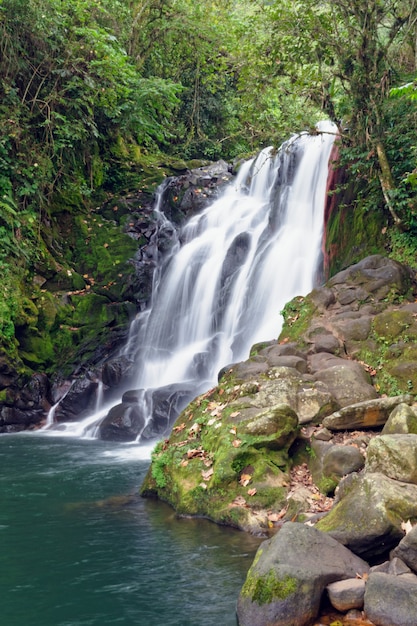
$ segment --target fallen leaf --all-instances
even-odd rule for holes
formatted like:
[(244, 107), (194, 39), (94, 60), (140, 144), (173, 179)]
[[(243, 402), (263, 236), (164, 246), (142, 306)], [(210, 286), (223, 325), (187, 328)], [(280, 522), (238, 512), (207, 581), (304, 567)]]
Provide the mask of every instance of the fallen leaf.
[(249, 489), (247, 493), (248, 493), (249, 496), (254, 496), (257, 492), (256, 488), (253, 488)]
[(413, 527), (409, 519), (407, 522), (402, 522), (401, 525), (402, 530), (404, 530), (407, 535), (412, 529)]
[(272, 522), (276, 522), (282, 519), (285, 515), (288, 509), (288, 506), (286, 506), (278, 513), (271, 513), (267, 515), (268, 520)]
[(233, 500), (232, 505), (239, 506), (245, 506), (246, 504), (246, 500), (242, 496), (238, 496)]
[(236, 416), (240, 415), (240, 411), (236, 411), (230, 414), (230, 416), (231, 418), (238, 417)]
[(180, 462), (180, 464), (182, 467), (186, 467), (188, 464), (188, 460), (184, 459)]
[(237, 431), (236, 428), (231, 428), (229, 432), (232, 434), (236, 435)]
[(237, 439), (236, 439), (232, 441), (232, 446), (236, 448), (241, 446), (241, 440)]
[(184, 422), (180, 424), (180, 425), (173, 428), (173, 431), (177, 433), (180, 432), (185, 429), (186, 426)]
[(196, 422), (190, 427), (189, 432), (191, 434), (195, 434), (201, 431), (201, 425)]
[(250, 482), (252, 478), (253, 477), (249, 474), (242, 474), (239, 480), (239, 483), (243, 486), (247, 486)]
[(204, 489), (207, 489), (207, 485), (203, 482), (204, 483), (200, 483), (199, 486), (200, 487)]
[(207, 481), (212, 477), (214, 471), (213, 468), (209, 468), (211, 469), (201, 471), (201, 474), (204, 480)]

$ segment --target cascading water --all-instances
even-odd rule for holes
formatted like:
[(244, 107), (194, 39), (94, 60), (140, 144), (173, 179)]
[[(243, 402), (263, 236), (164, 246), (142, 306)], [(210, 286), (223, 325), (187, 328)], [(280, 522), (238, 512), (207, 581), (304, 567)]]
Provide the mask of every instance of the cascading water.
[[(304, 295), (312, 289), (320, 262), (324, 209), (329, 158), (337, 128), (328, 122), (319, 124), (317, 135), (301, 134), (290, 140), (275, 154), (272, 149), (264, 149), (257, 158), (242, 165), (238, 175), (225, 194), (200, 214), (193, 217), (184, 228), (176, 245), (155, 278), (152, 307), (140, 315), (124, 352), (136, 360), (137, 368), (136, 389), (141, 390), (135, 400), (141, 404), (143, 413), (152, 420), (156, 395), (163, 399), (165, 413), (172, 408), (174, 416), (194, 397), (215, 384), (218, 371), (225, 365), (247, 358), (251, 346), (256, 342), (277, 338), (281, 327), (280, 309), (296, 295)], [(65, 426), (70, 434), (93, 434), (108, 409), (104, 409), (81, 424)], [(155, 436), (168, 426), (167, 422), (158, 430), (145, 422), (139, 430), (146, 437)]]

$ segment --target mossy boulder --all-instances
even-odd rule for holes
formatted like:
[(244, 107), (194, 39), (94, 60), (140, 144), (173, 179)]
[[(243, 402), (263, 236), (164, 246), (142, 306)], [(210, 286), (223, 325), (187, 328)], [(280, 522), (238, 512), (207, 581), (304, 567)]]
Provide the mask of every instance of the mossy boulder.
[(338, 501), (327, 515), (317, 523), (316, 528), (329, 534), (361, 557), (376, 559), (387, 555), (390, 549), (394, 547), (402, 537), (404, 533), (401, 527), (402, 522), (409, 520), (417, 520), (417, 485), (398, 481), (388, 477), (381, 473), (367, 472), (363, 475), (352, 474), (347, 477), (339, 484)]
[(239, 626), (263, 626), (270, 623), (276, 626), (307, 626), (317, 617), (323, 592), (328, 583), (368, 573), (369, 565), (335, 540), (315, 529), (302, 524), (289, 522), (285, 524), (272, 539), (261, 544), (241, 591), (238, 602), (237, 610)]
[[(289, 482), (289, 462), (288, 451), (298, 432), (298, 422), (296, 414), (287, 406), (278, 405), (268, 410), (248, 406), (249, 392), (244, 383), (236, 386), (230, 376), (224, 378), (219, 386), (193, 401), (176, 421), (169, 439), (159, 443), (153, 453), (151, 466), (141, 490), (142, 495), (149, 496), (155, 495), (168, 502), (181, 514), (205, 516), (221, 524), (228, 524), (257, 534), (268, 532), (268, 513), (279, 512), (285, 505)], [(257, 393), (258, 387), (253, 387), (252, 395)], [(246, 389), (241, 397), (242, 387)]]

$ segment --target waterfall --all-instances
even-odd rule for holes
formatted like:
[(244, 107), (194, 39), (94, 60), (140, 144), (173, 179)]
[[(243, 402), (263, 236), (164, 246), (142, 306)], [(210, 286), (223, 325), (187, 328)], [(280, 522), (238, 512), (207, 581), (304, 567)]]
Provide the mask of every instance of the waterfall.
[[(135, 359), (137, 375), (133, 386), (138, 391), (145, 420), (138, 432), (154, 436), (167, 427), (150, 429), (157, 402), (162, 403), (165, 411), (173, 410), (175, 415), (194, 397), (216, 383), (218, 371), (226, 365), (247, 358), (252, 345), (256, 342), (278, 338), (282, 323), (280, 313), (286, 302), (298, 295), (305, 295), (313, 288), (317, 271), (320, 265), (324, 210), (330, 155), (337, 127), (323, 121), (314, 135), (305, 133), (293, 137), (276, 152), (271, 148), (265, 149), (254, 159), (243, 164), (236, 178), (222, 195), (200, 214), (193, 216), (183, 229), (169, 257), (155, 276), (152, 303), (149, 310), (140, 314), (132, 328), (125, 352)], [(107, 413), (106, 409), (86, 420), (83, 432), (91, 436), (98, 422)], [(67, 425), (67, 430), (80, 435), (80, 425)], [(156, 208), (161, 220), (165, 220), (158, 201)]]

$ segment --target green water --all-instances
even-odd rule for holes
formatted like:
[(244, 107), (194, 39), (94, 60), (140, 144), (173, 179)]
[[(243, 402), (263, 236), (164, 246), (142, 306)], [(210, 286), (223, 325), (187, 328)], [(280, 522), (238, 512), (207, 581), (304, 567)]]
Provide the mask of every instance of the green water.
[(83, 626), (112, 624), (150, 626), (236, 626), (235, 607), (237, 596), (260, 541), (239, 532), (219, 527), (206, 521), (177, 519), (172, 510), (162, 503), (138, 498), (129, 506), (121, 506), (116, 496), (135, 493), (150, 463), (138, 447), (110, 445), (101, 442), (32, 435), (6, 435), (0, 437), (0, 622), (4, 626)]

